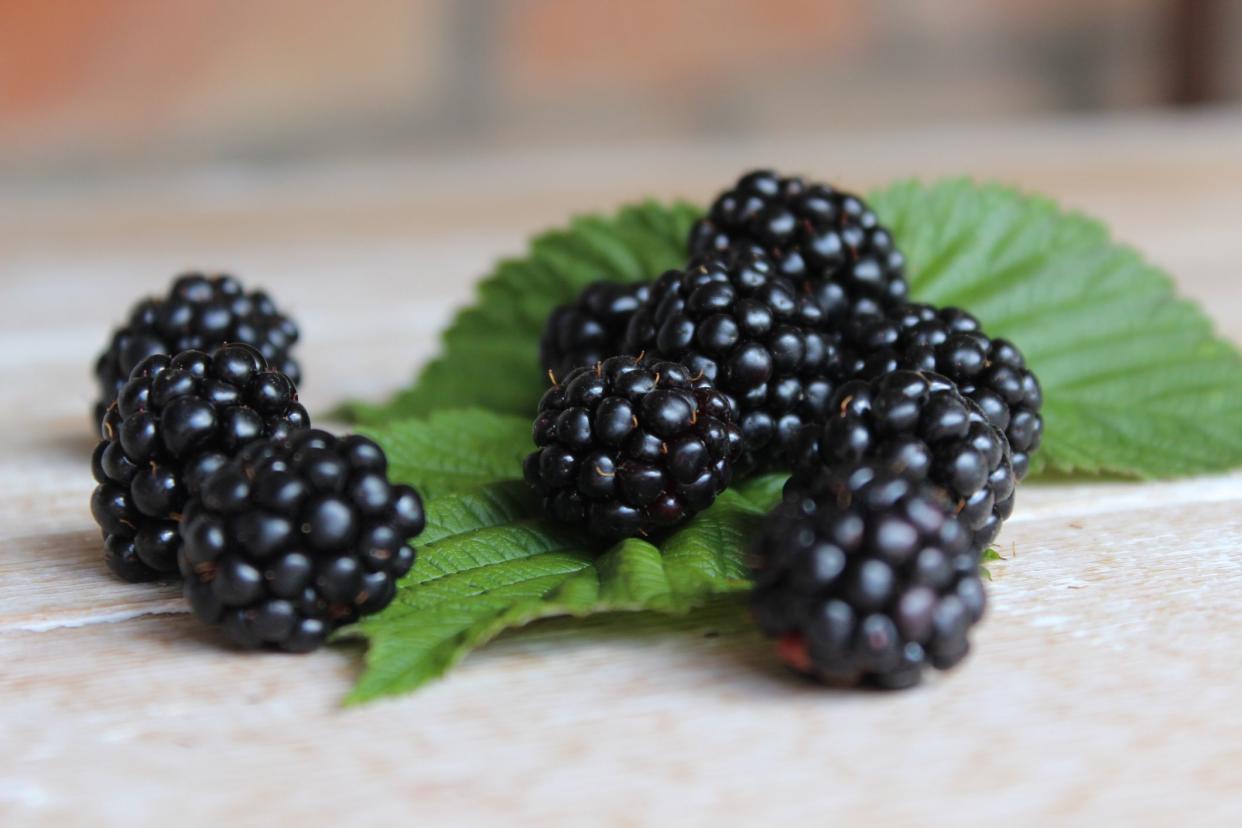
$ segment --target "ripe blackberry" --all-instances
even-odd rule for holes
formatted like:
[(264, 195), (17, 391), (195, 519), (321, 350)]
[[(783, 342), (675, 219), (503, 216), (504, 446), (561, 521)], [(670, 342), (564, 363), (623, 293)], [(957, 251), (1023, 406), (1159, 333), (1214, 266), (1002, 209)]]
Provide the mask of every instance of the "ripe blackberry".
[(107, 347), (98, 357), (94, 370), (101, 394), (95, 409), (94, 427), (98, 428), (107, 407), (126, 383), (133, 369), (147, 357), (157, 354), (175, 354), (189, 350), (213, 351), (222, 344), (233, 342), (248, 344), (258, 349), (270, 364), (297, 384), (301, 381), (299, 365), (288, 353), (298, 338), (298, 329), (292, 321), (281, 314), (266, 293), (259, 291), (247, 293), (239, 281), (227, 274), (213, 277), (192, 273), (177, 277), (165, 298), (148, 298), (133, 306), (127, 323), (114, 331)]
[(875, 379), (898, 368), (936, 372), (955, 382), (962, 394), (976, 402), (994, 426), (1005, 432), (1010, 445), (1015, 476), (1021, 481), (1029, 469), (1030, 455), (1041, 445), (1043, 423), (1040, 414), (1042, 392), (1037, 377), (1027, 367), (1022, 353), (1009, 340), (987, 337), (976, 317), (956, 307), (937, 308), (923, 304), (906, 304), (883, 314), (859, 314), (845, 327), (847, 350), (852, 353), (852, 374), (867, 379)]
[(744, 454), (739, 466), (748, 470), (761, 466), (785, 464), (801, 426), (825, 417), (828, 399), (845, 375), (846, 365), (839, 346), (840, 335), (826, 330), (823, 312), (809, 297), (799, 294), (790, 282), (776, 274), (770, 261), (761, 253), (749, 250), (712, 254), (692, 261), (684, 271), (667, 271), (652, 285), (650, 298), (631, 318), (624, 351), (679, 362), (728, 395), (743, 436)]
[(979, 552), (996, 537), (1004, 520), (1012, 513), (1016, 479), (1006, 438), (974, 402), (962, 396), (951, 381), (935, 373), (896, 370), (873, 381), (854, 380), (839, 387), (830, 406), (834, 413), (822, 424), (806, 428), (800, 438), (797, 459), (785, 492), (791, 496), (814, 487), (825, 469), (833, 472), (865, 462), (899, 470), (913, 481), (926, 480), (943, 488), (956, 505), (960, 522), (971, 532), (974, 546)]
[(625, 332), (631, 316), (649, 296), (649, 283), (624, 283), (599, 281), (586, 286), (572, 302), (558, 306), (548, 317), (540, 343), (541, 368), (563, 378), (574, 368), (591, 366), (621, 352)]
[(556, 521), (584, 524), (597, 537), (610, 541), (651, 532), (671, 526), (708, 507), (729, 482), (741, 439), (725, 396), (702, 383), (696, 384), (685, 366), (669, 362), (641, 362), (629, 356), (615, 356), (591, 368), (577, 368), (545, 393), (532, 429), (537, 449), (524, 460), (525, 479), (543, 496), (545, 512)]
[(969, 650), (968, 630), (984, 614), (985, 592), (979, 574), (980, 552), (941, 489), (883, 466), (863, 465), (824, 471), (813, 487), (793, 493), (767, 518), (753, 545), (750, 562), (755, 584), (750, 601), (753, 615), (764, 634), (779, 639), (779, 654), (791, 666), (833, 685), (873, 684), (891, 689), (916, 685), (927, 665), (946, 670), (961, 661)]
[(336, 437), (321, 430), (305, 429), (281, 439), (256, 441), (204, 480), (199, 493), (187, 506), (179, 564), (185, 580), (185, 593), (197, 618), (220, 627), (233, 642), (245, 648), (270, 647), (298, 653), (316, 649), (333, 629), (386, 607), (395, 595), (397, 580), (411, 568), (416, 554), (409, 542), (426, 526), (422, 500), (413, 488), (388, 481), (386, 456), (377, 444), (361, 436)]
[(904, 275), (905, 261), (890, 233), (861, 198), (824, 184), (809, 182), (797, 177), (782, 177), (769, 170), (756, 170), (741, 177), (733, 188), (724, 192), (713, 203), (707, 216), (694, 224), (689, 237), (690, 255), (754, 245), (770, 255), (780, 273), (814, 296), (831, 320), (838, 323), (855, 311), (873, 312), (903, 301), (909, 290)]
[(119, 577), (132, 581), (151, 580), (177, 570), (176, 554), (180, 543), (178, 525), (185, 500), (198, 492), (204, 478), (251, 441), (266, 437), (283, 437), (310, 424), (306, 410), (298, 403), (295, 385), (286, 374), (271, 369), (259, 352), (248, 345), (223, 346), (212, 356), (192, 349), (173, 356), (155, 354), (140, 361), (102, 419), (103, 439), (93, 454), (92, 469), (98, 484), (91, 498), (91, 511), (104, 536), (107, 564)]

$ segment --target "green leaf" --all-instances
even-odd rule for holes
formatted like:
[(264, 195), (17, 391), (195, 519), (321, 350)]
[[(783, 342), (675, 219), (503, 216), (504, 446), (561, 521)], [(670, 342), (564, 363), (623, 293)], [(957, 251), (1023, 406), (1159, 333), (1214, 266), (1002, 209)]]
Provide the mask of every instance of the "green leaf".
[(501, 262), (493, 273), (478, 286), (478, 302), (459, 313), (445, 333), (443, 352), (423, 369), (414, 385), (380, 406), (353, 401), (337, 413), (360, 423), (378, 424), (395, 419), (424, 416), (440, 409), (478, 406), (500, 413), (530, 417), (546, 387), (538, 362), (538, 344), (544, 321), (555, 305), (571, 301), (584, 286), (599, 279), (626, 282), (650, 281), (665, 270), (684, 265), (688, 229), (701, 212), (693, 205), (679, 203), (667, 206), (649, 202), (621, 208), (614, 216), (586, 215), (573, 219), (567, 228), (549, 231), (535, 238), (526, 257)]
[(383, 447), (388, 459), (391, 478), (416, 487), (425, 499), (435, 498), (442, 494), (463, 491), (488, 483), (519, 476), (522, 458), (532, 449), (529, 418), (500, 415), (481, 409), (457, 409), (436, 412), (424, 419), (397, 420), (361, 430)]
[(982, 552), (980, 562), (980, 573), (986, 580), (991, 581), (992, 577), (990, 570), (987, 565), (987, 563), (1005, 559), (993, 548), (989, 547)]
[(359, 702), (412, 689), (442, 674), (465, 655), (507, 629), (552, 616), (645, 611), (684, 613), (717, 597), (747, 589), (742, 551), (745, 540), (763, 512), (740, 495), (725, 491), (715, 505), (666, 538), (659, 548), (644, 540), (630, 539), (600, 554), (580, 533), (538, 519), (538, 503), (523, 483), (501, 482), (463, 493), (442, 496), (428, 503), (428, 528), (420, 539), (419, 559), (388, 608), (342, 631), (339, 638), (361, 637), (367, 640), (366, 670), (348, 701)]
[(1234, 347), (1214, 337), (1208, 319), (1196, 306), (1175, 296), (1172, 280), (1133, 250), (1113, 242), (1103, 224), (1060, 208), (1051, 201), (997, 186), (952, 179), (931, 186), (903, 181), (871, 197), (873, 205), (908, 257), (912, 294), (922, 301), (963, 307), (980, 317), (990, 335), (1008, 337), (1022, 349), (1044, 389), (1045, 441), (1035, 460), (1036, 467), (1055, 472), (1155, 477), (1225, 470), (1242, 465), (1242, 361)]
[(735, 484), (733, 490), (764, 512), (769, 511), (777, 505), (781, 500), (783, 489), (789, 475), (782, 472), (776, 472), (753, 477)]

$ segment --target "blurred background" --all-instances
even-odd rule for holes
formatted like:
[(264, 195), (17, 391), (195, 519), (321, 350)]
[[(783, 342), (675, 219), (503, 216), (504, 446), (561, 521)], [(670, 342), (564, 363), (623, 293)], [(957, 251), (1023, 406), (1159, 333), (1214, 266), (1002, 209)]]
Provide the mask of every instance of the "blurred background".
[(1052, 114), (1210, 106), (1242, 101), (1242, 2), (1236, 0), (711, 0), (602, 2), (587, 0), (0, 0), (0, 177), (110, 175), (172, 163), (228, 160), (268, 162), (391, 152), (444, 154), (607, 145), (643, 146), (935, 124), (1033, 119)]
[(1242, 337), (1242, 289), (1233, 251), (1242, 210), (1242, 0), (628, 0), (0, 0), (0, 342), (12, 356), (7, 369), (37, 372), (24, 355), (37, 342), (78, 385), (78, 399), (63, 402), (66, 421), (77, 422), (92, 396), (83, 366), (135, 298), (164, 290), (171, 276), (188, 268), (227, 270), (272, 292), (303, 326), (304, 397), (314, 408), (351, 396), (382, 397), (399, 386), (436, 347), (439, 331), (498, 258), (519, 253), (534, 232), (633, 199), (683, 197), (704, 203), (749, 167), (772, 166), (863, 192), (904, 176), (973, 175), (1039, 191), (1099, 217), (1178, 278), (1181, 291), (1204, 301), (1227, 335)]

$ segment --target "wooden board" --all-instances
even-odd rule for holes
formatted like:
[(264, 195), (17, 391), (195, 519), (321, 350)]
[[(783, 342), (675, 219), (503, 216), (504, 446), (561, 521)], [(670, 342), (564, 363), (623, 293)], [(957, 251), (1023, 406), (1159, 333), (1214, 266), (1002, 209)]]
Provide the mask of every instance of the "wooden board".
[(0, 750), (0, 824), (378, 824), (751, 825), (1242, 824), (1242, 474), (1172, 482), (1028, 484), (1000, 542), (1007, 560), (993, 564), (992, 609), (965, 667), (909, 693), (883, 695), (817, 690), (782, 673), (757, 635), (716, 612), (686, 619), (673, 634), (549, 625), (496, 642), (424, 692), (355, 709), (338, 705), (359, 670), (359, 651), (332, 647), (307, 657), (232, 653), (187, 616), (175, 585), (124, 585), (106, 575), (89, 513), (89, 366), (109, 327), (131, 301), (185, 266), (226, 267), (270, 287), (304, 324), (305, 399), (314, 411), (350, 395), (380, 396), (404, 382), (433, 349), (438, 330), (496, 256), (519, 251), (524, 237), (579, 210), (598, 209), (641, 194), (706, 196), (741, 169), (758, 161), (868, 186), (901, 174), (970, 171), (1048, 192), (1110, 221), (1119, 234), (1175, 273), (1230, 337), (1242, 339), (1238, 233), (1242, 220), (1242, 115), (1183, 121), (1160, 119), (762, 141), (752, 145), (441, 160), (362, 160), (284, 169), (215, 169), (98, 183), (55, 182), (0, 193)]

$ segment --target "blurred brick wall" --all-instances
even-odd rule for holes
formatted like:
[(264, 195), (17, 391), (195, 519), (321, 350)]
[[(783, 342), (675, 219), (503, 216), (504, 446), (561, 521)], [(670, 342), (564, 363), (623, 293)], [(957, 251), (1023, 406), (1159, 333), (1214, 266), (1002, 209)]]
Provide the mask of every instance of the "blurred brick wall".
[(630, 0), (626, 3), (572, 0), (0, 0), (0, 168), (57, 168), (189, 158), (292, 156), (345, 149), (539, 146), (713, 138), (760, 133), (999, 118), (1048, 112), (1157, 105), (1169, 101), (1174, 58), (1170, 22), (1182, 1), (1211, 8), (1210, 65), (1219, 96), (1242, 99), (1242, 0), (872, 0)]
[(0, 152), (30, 158), (140, 156), (298, 138), (358, 122), (374, 122), (416, 106), (436, 90), (445, 4), (388, 2), (308, 2), (289, 0), (0, 0)]

